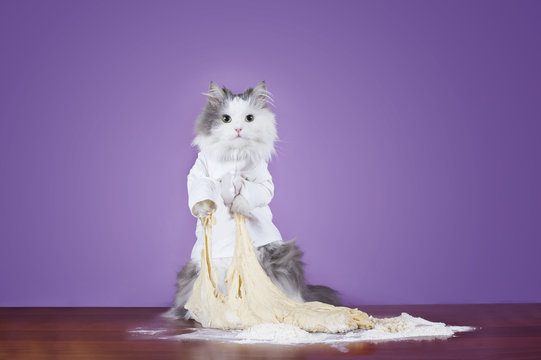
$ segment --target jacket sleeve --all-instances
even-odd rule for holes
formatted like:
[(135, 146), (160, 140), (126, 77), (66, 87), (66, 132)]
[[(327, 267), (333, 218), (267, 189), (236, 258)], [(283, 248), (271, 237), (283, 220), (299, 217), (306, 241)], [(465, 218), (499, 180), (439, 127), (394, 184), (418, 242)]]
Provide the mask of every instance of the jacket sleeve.
[(274, 194), (274, 185), (272, 181), (272, 177), (265, 162), (265, 164), (261, 166), (253, 177), (249, 178), (244, 178), (240, 194), (246, 198), (251, 209), (268, 205), (272, 199)]
[(212, 200), (216, 205), (219, 194), (218, 189), (219, 189), (218, 182), (210, 177), (209, 174), (204, 157), (200, 153), (195, 163), (188, 174), (187, 179), (189, 209), (191, 211), (194, 205), (200, 201), (207, 200)]

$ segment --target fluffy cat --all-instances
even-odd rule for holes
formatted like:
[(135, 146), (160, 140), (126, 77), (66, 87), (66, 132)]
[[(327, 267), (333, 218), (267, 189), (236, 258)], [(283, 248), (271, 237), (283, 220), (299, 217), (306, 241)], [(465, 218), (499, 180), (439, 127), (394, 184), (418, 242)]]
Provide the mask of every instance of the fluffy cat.
[[(240, 94), (234, 94), (228, 89), (211, 82), (207, 95), (209, 100), (195, 123), (195, 138), (193, 142), (199, 149), (198, 157), (188, 176), (189, 207), (195, 218), (204, 217), (214, 210), (216, 222), (213, 228), (212, 261), (219, 279), (219, 287), (225, 292), (224, 277), (233, 255), (235, 236), (234, 212), (245, 214), (248, 231), (254, 243), (259, 261), (272, 281), (290, 298), (299, 301), (320, 301), (339, 306), (337, 291), (324, 286), (306, 285), (302, 259), (303, 254), (294, 241), (284, 242), (278, 230), (272, 222), (272, 214), (268, 205), (274, 195), (274, 186), (267, 166), (274, 152), (274, 143), (277, 139), (275, 117), (268, 105), (270, 98), (264, 81)], [(191, 295), (194, 282), (199, 273), (203, 236), (199, 220), (195, 231), (197, 239), (192, 251), (191, 258), (177, 275), (178, 288), (173, 305), (166, 315), (178, 318), (191, 318), (184, 306)]]

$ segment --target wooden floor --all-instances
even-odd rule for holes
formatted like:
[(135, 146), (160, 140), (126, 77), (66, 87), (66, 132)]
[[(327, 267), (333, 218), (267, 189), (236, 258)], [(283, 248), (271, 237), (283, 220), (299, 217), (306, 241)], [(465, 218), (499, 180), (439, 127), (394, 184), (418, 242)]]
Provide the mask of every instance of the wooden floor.
[(457, 334), (454, 338), (443, 340), (404, 341), (372, 343), (359, 343), (347, 345), (347, 353), (326, 345), (297, 345), (291, 346), (269, 345), (244, 345), (197, 341), (184, 342), (160, 339), (156, 336), (138, 334), (129, 331), (139, 328), (148, 329), (166, 329), (169, 334), (187, 333), (187, 328), (197, 326), (194, 322), (165, 319), (158, 316), (166, 309), (158, 308), (0, 308), (0, 359), (230, 359), (327, 359), (331, 358), (402, 359), (541, 359), (541, 304), (493, 304), (483, 305), (361, 306), (363, 310), (375, 316), (395, 316), (405, 312), (434, 321), (439, 321), (454, 325), (477, 326), (477, 331)]

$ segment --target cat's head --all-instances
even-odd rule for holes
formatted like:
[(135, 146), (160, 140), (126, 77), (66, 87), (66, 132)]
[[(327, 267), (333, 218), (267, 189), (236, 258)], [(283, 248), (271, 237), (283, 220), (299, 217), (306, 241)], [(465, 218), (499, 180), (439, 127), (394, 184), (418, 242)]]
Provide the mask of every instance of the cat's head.
[(212, 81), (207, 94), (209, 100), (196, 121), (195, 130), (196, 135), (192, 144), (199, 146), (199, 150), (211, 153), (225, 160), (243, 159), (262, 160), (269, 161), (274, 151), (274, 143), (277, 139), (275, 116), (268, 107), (269, 95), (264, 80), (253, 88), (249, 88), (240, 94), (233, 94), (227, 87), (222, 88)]

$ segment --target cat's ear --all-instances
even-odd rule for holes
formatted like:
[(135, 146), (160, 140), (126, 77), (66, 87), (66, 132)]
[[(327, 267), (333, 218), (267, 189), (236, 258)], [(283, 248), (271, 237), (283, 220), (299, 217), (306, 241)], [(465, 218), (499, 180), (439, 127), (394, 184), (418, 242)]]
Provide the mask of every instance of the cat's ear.
[(263, 108), (267, 106), (268, 100), (270, 100), (270, 95), (268, 91), (267, 90), (265, 81), (262, 81), (254, 87), (252, 91), (251, 96), (256, 107)]
[(211, 80), (209, 87), (208, 92), (203, 94), (208, 96), (208, 103), (211, 105), (216, 106), (220, 104), (224, 101), (226, 94), (222, 88), (217, 84), (212, 81)]

